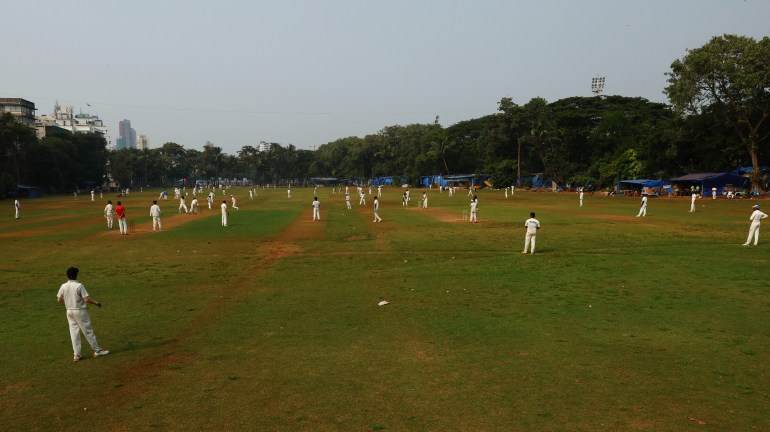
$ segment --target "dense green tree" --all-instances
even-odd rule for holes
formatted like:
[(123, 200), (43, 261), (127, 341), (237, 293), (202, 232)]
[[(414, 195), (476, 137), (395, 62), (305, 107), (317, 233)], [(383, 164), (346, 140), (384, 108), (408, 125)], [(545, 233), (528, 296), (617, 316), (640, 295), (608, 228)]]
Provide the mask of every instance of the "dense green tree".
[[(26, 167), (34, 168), (36, 165), (29, 165), (26, 157), (29, 147), (35, 145), (37, 141), (35, 130), (19, 122), (9, 113), (2, 113), (0, 116), (0, 195), (13, 189), (15, 183), (24, 183)], [(41, 165), (37, 168), (41, 168), (45, 165)]]
[(668, 86), (664, 89), (676, 112), (683, 115), (701, 114), (707, 107), (722, 115), (723, 122), (733, 129), (748, 153), (753, 169), (752, 183), (757, 187), (760, 174), (760, 151), (770, 138), (768, 119), (770, 115), (770, 60), (770, 38), (765, 37), (758, 41), (749, 37), (725, 34), (714, 38), (704, 46), (688, 51), (684, 57), (673, 62), (668, 77)]

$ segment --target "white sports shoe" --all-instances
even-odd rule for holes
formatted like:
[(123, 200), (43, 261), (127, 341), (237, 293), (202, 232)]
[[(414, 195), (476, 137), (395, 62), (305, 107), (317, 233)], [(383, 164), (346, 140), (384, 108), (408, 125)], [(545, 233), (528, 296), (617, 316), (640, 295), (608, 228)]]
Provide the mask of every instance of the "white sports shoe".
[(107, 355), (109, 354), (109, 350), (99, 350), (94, 352), (94, 357), (102, 356)]
[(81, 355), (74, 355), (73, 360), (74, 362), (78, 362), (83, 359), (83, 356)]

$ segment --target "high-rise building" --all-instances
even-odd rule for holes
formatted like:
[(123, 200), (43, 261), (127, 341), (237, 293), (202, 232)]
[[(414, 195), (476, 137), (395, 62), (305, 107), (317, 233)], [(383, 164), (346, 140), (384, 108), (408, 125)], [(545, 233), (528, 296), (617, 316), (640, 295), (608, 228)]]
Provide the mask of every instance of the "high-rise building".
[(270, 146), (269, 144), (264, 141), (261, 141), (257, 147), (257, 151), (261, 153), (262, 152), (266, 152), (269, 150)]
[(125, 119), (119, 122), (119, 137), (116, 141), (116, 146), (118, 150), (129, 148), (137, 148), (136, 135), (136, 131), (131, 127), (131, 123), (129, 119)]
[(137, 145), (137, 149), (142, 150), (149, 149), (149, 143), (148, 139), (146, 135), (140, 134), (142, 135), (138, 135), (136, 143)]
[(10, 112), (18, 121), (31, 127), (35, 127), (35, 105), (33, 102), (19, 98), (0, 98), (0, 115), (4, 112)]

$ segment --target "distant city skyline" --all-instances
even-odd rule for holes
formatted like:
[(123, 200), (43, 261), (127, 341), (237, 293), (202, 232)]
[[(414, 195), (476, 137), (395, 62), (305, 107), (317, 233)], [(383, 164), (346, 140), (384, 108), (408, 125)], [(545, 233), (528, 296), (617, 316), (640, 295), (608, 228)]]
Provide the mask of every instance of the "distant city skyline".
[(116, 140), (116, 150), (129, 149), (133, 149), (137, 148), (136, 134), (136, 130), (131, 127), (131, 120), (125, 119), (118, 123), (118, 137)]
[[(8, 59), (0, 86), (0, 97), (21, 98), (34, 102), (38, 108), (52, 106), (57, 102), (93, 114), (110, 126), (129, 118), (159, 147), (170, 141), (201, 151), (207, 139), (232, 155), (246, 145), (257, 147), (262, 140), (309, 150), (342, 137), (371, 135), (392, 124), (431, 123), (438, 116), (443, 127), (496, 112), (498, 100), (508, 96), (521, 105), (538, 96), (550, 102), (573, 96), (592, 96), (591, 79), (605, 76), (602, 94), (644, 98), (665, 103), (666, 75), (672, 62), (718, 35), (732, 33), (759, 39), (769, 34), (770, 1), (748, 0), (545, 0), (538, 2), (512, 0), (359, 2), (348, 0), (277, 2), (264, 1), (211, 3), (135, 1), (129, 9), (118, 3), (103, 3), (97, 8), (77, 2), (61, 9), (59, 1), (43, 0), (31, 4), (11, 3), (4, 5), (4, 32), (10, 36), (0, 40), (3, 55)], [(82, 41), (84, 49), (62, 50), (57, 43), (64, 34), (68, 40)], [(142, 31), (128, 34), (113, 31), (116, 27), (131, 26), (142, 21)], [(57, 14), (43, 13), (55, 7)]]

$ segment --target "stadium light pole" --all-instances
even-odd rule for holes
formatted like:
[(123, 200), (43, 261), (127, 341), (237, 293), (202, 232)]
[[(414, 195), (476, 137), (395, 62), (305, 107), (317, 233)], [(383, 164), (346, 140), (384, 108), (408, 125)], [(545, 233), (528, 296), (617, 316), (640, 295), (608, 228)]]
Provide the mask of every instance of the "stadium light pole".
[(592, 78), (591, 85), (591, 90), (595, 97), (596, 96), (600, 96), (603, 91), (604, 86), (605, 82), (605, 77), (596, 75), (598, 76), (594, 78)]

